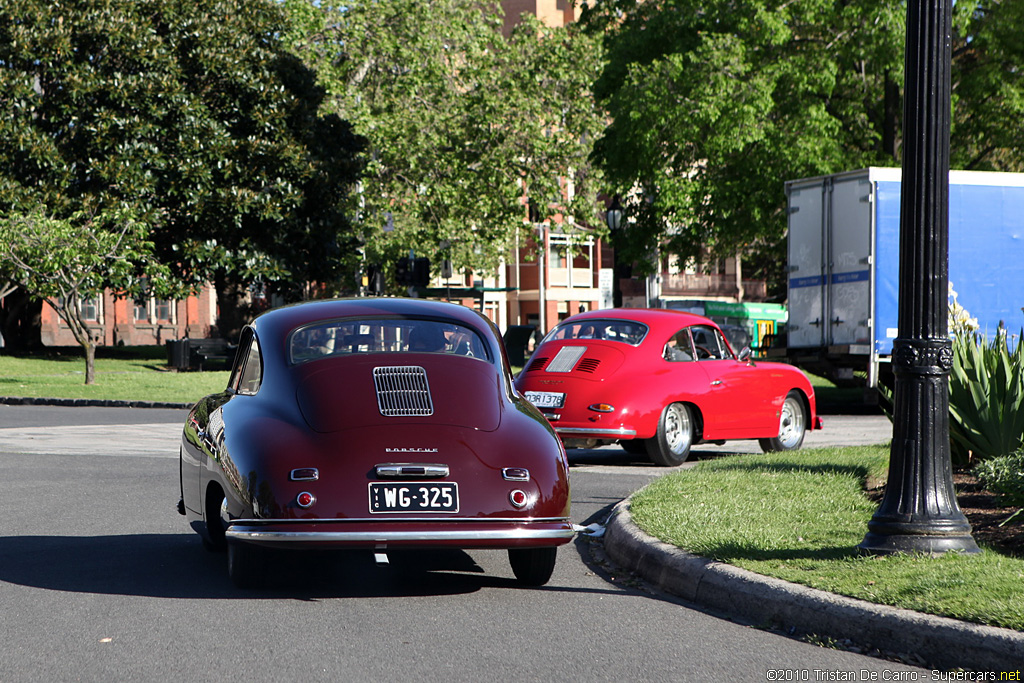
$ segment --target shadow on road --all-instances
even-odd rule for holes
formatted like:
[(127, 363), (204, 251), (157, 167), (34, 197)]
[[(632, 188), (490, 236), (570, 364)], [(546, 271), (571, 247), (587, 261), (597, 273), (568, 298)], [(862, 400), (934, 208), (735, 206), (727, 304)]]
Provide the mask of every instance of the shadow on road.
[[(0, 581), (31, 587), (71, 592), (193, 599), (269, 598), (304, 599), (430, 596), (466, 594), (488, 587), (524, 590), (513, 578), (487, 574), (468, 553), (460, 550), (389, 551), (389, 565), (378, 566), (369, 551), (297, 551), (273, 553), (266, 587), (254, 591), (237, 589), (227, 577), (225, 553), (206, 552), (194, 534), (139, 534), (84, 537), (54, 536), (0, 536)], [(538, 590), (580, 591), (551, 584)], [(571, 552), (572, 545), (563, 547), (561, 553)]]

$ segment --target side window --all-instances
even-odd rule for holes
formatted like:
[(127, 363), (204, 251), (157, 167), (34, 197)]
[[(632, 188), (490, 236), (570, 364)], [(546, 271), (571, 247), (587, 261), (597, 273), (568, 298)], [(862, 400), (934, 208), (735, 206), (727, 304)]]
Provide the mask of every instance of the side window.
[(675, 334), (666, 344), (663, 353), (665, 359), (671, 362), (683, 362), (695, 360), (689, 332), (686, 327)]
[(258, 341), (251, 328), (247, 328), (243, 334), (239, 348), (235, 367), (227, 387), (242, 395), (255, 395), (259, 389), (262, 377), (262, 365)]
[(692, 334), (697, 360), (717, 360), (729, 358), (730, 356), (719, 331), (715, 328), (708, 326), (700, 325), (696, 325), (690, 328)]

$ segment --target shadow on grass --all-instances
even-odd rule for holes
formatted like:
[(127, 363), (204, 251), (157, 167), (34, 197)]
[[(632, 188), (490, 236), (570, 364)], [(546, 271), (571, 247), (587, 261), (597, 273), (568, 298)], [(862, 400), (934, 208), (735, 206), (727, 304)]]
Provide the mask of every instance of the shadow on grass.
[(733, 564), (738, 560), (761, 561), (803, 561), (807, 560), (820, 561), (830, 561), (849, 560), (857, 558), (859, 554), (856, 548), (851, 546), (845, 547), (787, 548), (768, 549), (749, 543), (743, 543), (728, 541), (719, 544), (702, 548), (698, 554), (718, 561)]
[(865, 465), (826, 463), (809, 464), (798, 460), (781, 460), (769, 462), (743, 462), (737, 463), (724, 459), (716, 462), (714, 471), (739, 471), (751, 473), (757, 472), (778, 473), (805, 473), (815, 475), (824, 475), (854, 477), (865, 485), (870, 475), (870, 469)]

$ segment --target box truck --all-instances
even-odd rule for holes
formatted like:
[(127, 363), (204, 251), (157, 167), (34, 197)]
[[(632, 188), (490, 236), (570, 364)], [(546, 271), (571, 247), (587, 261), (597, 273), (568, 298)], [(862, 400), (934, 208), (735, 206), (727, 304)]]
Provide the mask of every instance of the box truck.
[[(891, 369), (890, 362), (894, 339), (898, 336), (899, 250), (901, 168), (871, 168), (785, 182), (788, 208), (788, 323), (785, 337), (774, 350), (775, 355), (784, 352), (790, 362), (844, 385), (864, 384), (872, 390)], [(1024, 323), (1024, 174), (987, 172), (951, 171), (949, 182), (949, 280), (961, 306), (979, 321), (979, 332), (992, 340), (1001, 324), (1015, 337)]]

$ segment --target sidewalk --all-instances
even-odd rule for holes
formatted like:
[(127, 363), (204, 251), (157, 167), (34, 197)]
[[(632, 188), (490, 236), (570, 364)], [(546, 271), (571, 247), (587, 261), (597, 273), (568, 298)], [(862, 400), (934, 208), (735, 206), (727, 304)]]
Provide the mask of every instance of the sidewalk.
[(632, 523), (627, 498), (614, 507), (603, 537), (606, 555), (620, 568), (635, 573), (659, 589), (695, 604), (753, 624), (792, 627), (798, 632), (839, 639), (848, 639), (860, 645), (887, 651), (917, 655), (931, 667), (980, 672), (1008, 672), (1014, 677), (994, 680), (1021, 680), (1020, 670), (1024, 667), (1024, 632), (979, 625), (866, 602), (759, 575), (733, 566), (693, 555), (649, 536)]

